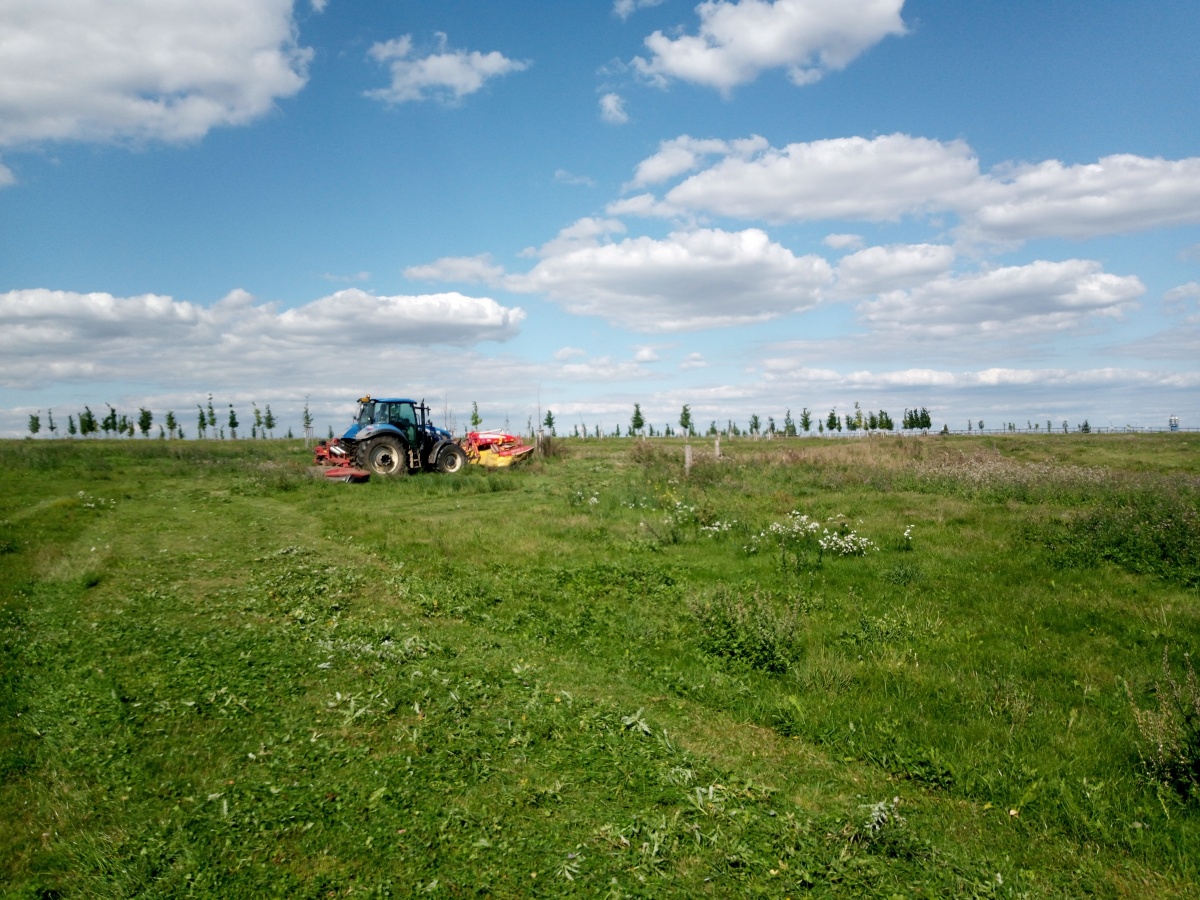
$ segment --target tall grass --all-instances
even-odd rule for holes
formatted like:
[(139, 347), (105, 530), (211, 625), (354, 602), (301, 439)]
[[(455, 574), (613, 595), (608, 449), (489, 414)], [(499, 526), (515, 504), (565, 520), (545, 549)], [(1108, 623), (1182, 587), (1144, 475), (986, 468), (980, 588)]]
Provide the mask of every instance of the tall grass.
[(1130, 694), (1133, 714), (1140, 738), (1139, 753), (1150, 777), (1178, 792), (1184, 799), (1200, 805), (1200, 681), (1193, 666), (1190, 654), (1184, 654), (1181, 674), (1177, 676), (1171, 665), (1168, 648), (1164, 648), (1161, 678), (1154, 683), (1153, 692), (1157, 700), (1156, 708), (1142, 709)]

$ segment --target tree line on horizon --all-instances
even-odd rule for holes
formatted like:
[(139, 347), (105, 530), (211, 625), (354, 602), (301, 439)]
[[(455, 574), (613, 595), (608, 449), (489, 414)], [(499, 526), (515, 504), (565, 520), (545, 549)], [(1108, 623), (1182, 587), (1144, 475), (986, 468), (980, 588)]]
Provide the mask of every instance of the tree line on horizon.
[[(835, 406), (821, 419), (805, 406), (794, 420), (789, 407), (779, 424), (772, 415), (764, 420), (755, 412), (744, 429), (730, 418), (722, 428), (714, 419), (702, 433), (688, 403), (682, 406), (677, 429), (671, 422), (657, 429), (644, 414), (636, 402), (626, 431), (618, 423), (611, 432), (604, 432), (598, 423), (591, 429), (581, 420), (568, 436), (580, 438), (624, 437), (704, 437), (795, 437), (815, 431), (819, 434), (849, 432), (890, 432), (898, 429), (887, 410), (864, 411), (856, 401), (852, 412), (839, 415)], [(120, 412), (107, 402), (108, 413), (100, 419), (86, 404), (81, 412), (68, 415), (65, 436), (87, 438), (102, 432), (105, 437), (150, 437), (156, 425), (153, 411), (141, 406), (135, 417)], [(241, 423), (231, 402), (219, 417), (210, 392), (206, 404), (196, 403), (195, 435), (198, 439), (226, 439), (237, 439)], [(249, 433), (252, 439), (274, 438), (278, 423), (268, 402), (262, 410), (252, 401), (253, 417)], [(934, 426), (927, 406), (905, 408), (899, 429), (928, 432)], [(187, 439), (184, 423), (172, 410), (168, 410), (158, 428), (158, 439)], [(28, 431), (34, 438), (43, 431), (41, 410), (28, 416)], [(558, 420), (550, 409), (539, 424), (553, 437), (557, 437)], [(50, 408), (46, 415), (45, 429), (52, 437), (59, 437), (59, 427)], [(310, 434), (314, 420), (306, 397), (302, 418), (305, 435)], [(476, 402), (471, 403), (470, 427), (477, 431), (483, 421)], [(984, 420), (968, 420), (966, 432), (985, 430)], [(1000, 430), (1015, 432), (1022, 429), (1015, 422), (1004, 422)], [(1092, 431), (1087, 419), (1075, 429), (1083, 433)], [(1041, 431), (1041, 424), (1029, 421), (1025, 431)], [(1045, 433), (1058, 430), (1049, 419), (1045, 424)], [(532, 415), (527, 427), (531, 436), (535, 433)], [(1062, 433), (1070, 431), (1067, 420), (1062, 421)], [(294, 438), (291, 427), (284, 437)], [(943, 425), (942, 432), (949, 433), (949, 425)]]
[[(819, 419), (807, 408), (802, 408), (798, 421), (793, 418), (789, 407), (780, 423), (770, 416), (764, 421), (757, 413), (751, 414), (745, 430), (730, 418), (721, 428), (714, 419), (703, 433), (707, 436), (793, 437), (812, 432), (814, 424), (818, 433), (849, 431), (896, 431), (895, 422), (886, 410), (866, 411), (856, 401), (853, 413), (839, 415), (835, 406), (824, 419)], [(639, 403), (635, 403), (629, 426), (623, 434), (621, 425), (617, 424), (612, 432), (603, 432), (599, 423), (590, 431), (586, 424), (573, 426), (572, 437), (592, 438), (632, 436), (657, 437), (697, 436), (701, 434), (688, 403), (682, 406), (678, 422), (678, 431), (671, 422), (658, 429), (644, 416)], [(927, 431), (933, 427), (929, 409), (923, 407), (904, 410), (901, 429)], [(557, 437), (557, 419), (549, 409), (540, 424), (553, 437)], [(473, 404), (472, 425), (477, 428), (479, 419), (477, 404)]]
[[(109, 413), (100, 418), (86, 404), (80, 412), (68, 415), (65, 436), (87, 438), (103, 432), (104, 437), (135, 437), (139, 430), (143, 438), (149, 438), (155, 427), (154, 413), (146, 407), (140, 407), (136, 416), (121, 413), (111, 404), (105, 403)], [(207, 398), (207, 404), (196, 403), (195, 434), (197, 438), (225, 439), (227, 427), (230, 439), (237, 439), (241, 424), (233, 403), (228, 404), (228, 411), (221, 410), (220, 419), (211, 392)], [(249, 434), (252, 439), (274, 438), (278, 423), (268, 402), (262, 410), (252, 401), (253, 417)], [(157, 427), (159, 439), (187, 439), (183, 421), (170, 409)], [(36, 437), (43, 429), (41, 410), (29, 415), (28, 428), (31, 436)], [(53, 437), (59, 436), (59, 424), (55, 422), (52, 409), (47, 409), (46, 430)], [(303, 414), (303, 422), (306, 433), (312, 426), (313, 419), (306, 399)], [(292, 439), (293, 435), (290, 427), (285, 436)]]

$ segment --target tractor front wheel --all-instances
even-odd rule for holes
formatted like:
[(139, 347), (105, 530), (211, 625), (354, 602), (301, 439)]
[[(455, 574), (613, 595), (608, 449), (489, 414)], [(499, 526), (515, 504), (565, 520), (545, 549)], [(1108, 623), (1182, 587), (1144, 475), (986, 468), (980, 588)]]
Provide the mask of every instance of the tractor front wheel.
[(468, 463), (467, 455), (458, 445), (448, 444), (443, 448), (438, 457), (436, 465), (439, 472), (446, 474), (454, 474), (462, 471)]
[(367, 454), (367, 467), (374, 474), (385, 476), (397, 476), (407, 474), (407, 461), (405, 451), (399, 441), (389, 437), (375, 439), (368, 449)]

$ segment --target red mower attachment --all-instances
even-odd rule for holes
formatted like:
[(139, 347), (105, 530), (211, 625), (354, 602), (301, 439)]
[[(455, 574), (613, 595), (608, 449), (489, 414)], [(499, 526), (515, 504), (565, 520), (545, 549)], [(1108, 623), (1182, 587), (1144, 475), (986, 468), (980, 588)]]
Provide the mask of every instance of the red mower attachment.
[(326, 480), (330, 481), (359, 483), (369, 481), (370, 472), (356, 467), (352, 458), (339, 443), (338, 438), (328, 441), (320, 440), (314, 449), (314, 466)]
[(535, 447), (524, 445), (519, 437), (499, 431), (471, 431), (459, 442), (466, 453), (470, 463), (491, 467), (500, 467), (509, 466), (525, 457), (534, 451)]

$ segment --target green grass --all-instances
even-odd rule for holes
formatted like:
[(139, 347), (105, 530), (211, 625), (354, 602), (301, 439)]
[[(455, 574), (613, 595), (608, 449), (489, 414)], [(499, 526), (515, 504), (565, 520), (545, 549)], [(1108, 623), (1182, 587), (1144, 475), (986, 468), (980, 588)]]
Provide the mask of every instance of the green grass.
[[(1168, 700), (1186, 686), (1186, 656), (1199, 650), (1200, 449), (1184, 435), (724, 441), (719, 461), (701, 441), (688, 478), (679, 441), (562, 441), (562, 454), (516, 469), (343, 485), (308, 479), (300, 442), (20, 441), (0, 443), (0, 890), (13, 897), (242, 896), (743, 896), (1190, 897), (1200, 889), (1200, 797), (1189, 785), (1198, 729)], [(1169, 732), (1178, 738), (1166, 766), (1148, 741)], [(845, 556), (825, 531), (868, 540)], [(795, 529), (793, 512), (818, 522), (819, 532)]]

